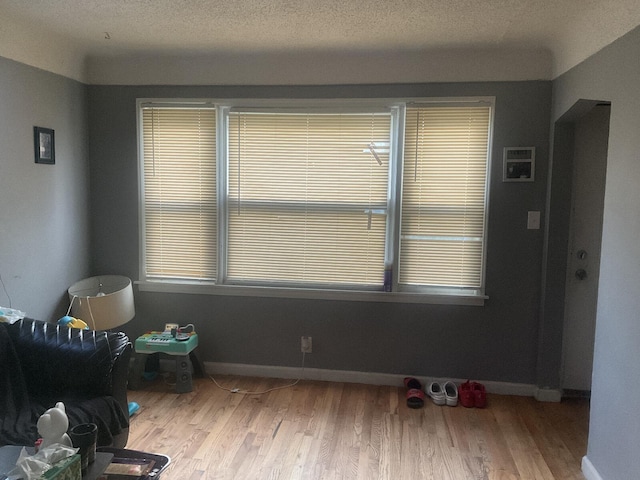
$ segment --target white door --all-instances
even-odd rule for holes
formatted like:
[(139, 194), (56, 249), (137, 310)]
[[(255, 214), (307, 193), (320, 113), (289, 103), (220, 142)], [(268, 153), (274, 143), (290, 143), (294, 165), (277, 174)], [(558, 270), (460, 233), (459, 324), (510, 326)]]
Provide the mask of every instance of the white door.
[(569, 255), (567, 266), (563, 344), (563, 359), (562, 388), (566, 390), (591, 391), (591, 382), (600, 261), (606, 166), (609, 129), (610, 105), (597, 105), (575, 123), (573, 166), (572, 205), (569, 240)]

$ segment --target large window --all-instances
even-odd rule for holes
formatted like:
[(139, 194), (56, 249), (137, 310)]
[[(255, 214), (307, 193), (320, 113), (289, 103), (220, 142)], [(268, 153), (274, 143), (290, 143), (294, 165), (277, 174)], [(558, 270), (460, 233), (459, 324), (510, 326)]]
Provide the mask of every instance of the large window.
[(209, 285), (212, 289), (272, 287), (272, 292), (325, 292), (386, 291), (375, 295), (437, 295), (482, 297), (484, 293), (484, 269), (491, 102), (483, 101), (448, 103), (432, 102), (418, 103), (396, 102), (376, 105), (351, 102), (328, 106), (297, 104), (283, 108), (275, 102), (254, 107), (211, 102), (185, 104), (165, 102), (139, 101), (141, 195), (141, 280), (144, 285)]

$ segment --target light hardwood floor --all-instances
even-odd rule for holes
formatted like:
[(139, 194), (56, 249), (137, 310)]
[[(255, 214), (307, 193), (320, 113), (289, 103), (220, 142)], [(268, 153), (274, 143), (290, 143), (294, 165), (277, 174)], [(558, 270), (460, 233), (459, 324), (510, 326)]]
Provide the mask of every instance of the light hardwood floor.
[[(541, 403), (527, 397), (488, 395), (487, 409), (436, 406), (427, 398), (423, 409), (409, 409), (406, 405), (404, 387), (377, 386), (313, 381), (301, 381), (295, 386), (256, 396), (230, 393), (219, 388), (208, 378), (194, 379), (194, 389), (191, 393), (177, 394), (167, 380), (160, 377), (152, 382), (145, 382), (141, 390), (129, 391), (129, 400), (138, 402), (142, 408), (132, 417), (128, 448), (166, 454), (173, 459), (161, 480), (232, 479), (431, 479), (437, 480), (496, 479), (585, 479), (580, 472), (581, 457), (586, 453), (589, 401), (580, 399), (565, 400), (560, 403)], [(215, 378), (224, 387), (260, 391), (290, 383), (286, 380), (220, 376)]]

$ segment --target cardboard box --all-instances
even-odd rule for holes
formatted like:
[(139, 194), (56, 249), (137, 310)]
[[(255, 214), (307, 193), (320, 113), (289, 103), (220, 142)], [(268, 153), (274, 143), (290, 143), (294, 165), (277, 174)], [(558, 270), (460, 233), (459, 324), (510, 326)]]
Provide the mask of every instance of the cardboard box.
[(41, 480), (82, 480), (81, 469), (81, 458), (79, 454), (75, 454), (57, 463), (40, 477)]

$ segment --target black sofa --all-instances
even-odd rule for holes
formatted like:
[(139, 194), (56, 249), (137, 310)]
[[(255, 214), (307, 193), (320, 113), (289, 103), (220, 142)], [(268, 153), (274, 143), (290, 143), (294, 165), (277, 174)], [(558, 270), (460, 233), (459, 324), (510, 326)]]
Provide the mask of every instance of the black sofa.
[(33, 445), (39, 436), (36, 424), (40, 415), (60, 401), (64, 402), (69, 420), (69, 429), (80, 423), (95, 423), (98, 427), (98, 446), (111, 446), (124, 449), (129, 435), (129, 420), (127, 396), (127, 384), (128, 368), (132, 350), (131, 343), (125, 333), (80, 330), (41, 321), (26, 318), (12, 324), (0, 322), (0, 445)]

